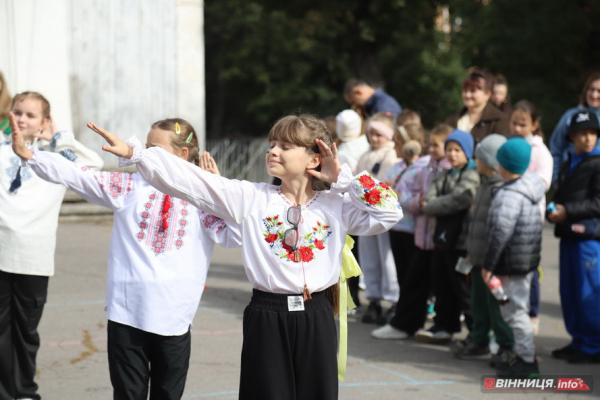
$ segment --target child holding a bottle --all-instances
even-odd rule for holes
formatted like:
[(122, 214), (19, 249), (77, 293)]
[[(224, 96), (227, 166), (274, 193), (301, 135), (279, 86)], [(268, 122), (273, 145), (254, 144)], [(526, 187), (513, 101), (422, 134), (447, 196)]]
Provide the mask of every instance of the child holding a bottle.
[(487, 220), (487, 237), (486, 250), (483, 260), (482, 279), (487, 285), (494, 274), (498, 277), (509, 300), (500, 306), (500, 311), (504, 320), (512, 329), (514, 338), (514, 356), (509, 362), (496, 364), (496, 369), (499, 376), (522, 378), (539, 376), (538, 366), (535, 357), (534, 335), (528, 314), (529, 308), (529, 295), (532, 276), (540, 261), (542, 230), (542, 221), (538, 206), (545, 193), (544, 185), (540, 177), (533, 173), (526, 173), (531, 157), (531, 146), (524, 138), (518, 137), (509, 140), (499, 148), (496, 158), (498, 162), (498, 172), (505, 182), (497, 191), (492, 201)]

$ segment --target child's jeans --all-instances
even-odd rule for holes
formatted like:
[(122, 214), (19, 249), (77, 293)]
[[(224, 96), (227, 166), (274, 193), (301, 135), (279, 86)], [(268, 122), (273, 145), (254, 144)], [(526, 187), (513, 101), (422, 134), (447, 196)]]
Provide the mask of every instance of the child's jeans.
[(529, 307), (530, 287), (533, 273), (531, 272), (525, 275), (498, 276), (502, 283), (505, 292), (509, 299), (508, 302), (500, 307), (501, 314), (506, 323), (512, 328), (515, 343), (514, 350), (517, 355), (526, 362), (530, 363), (534, 362), (535, 350), (533, 333), (529, 315)]

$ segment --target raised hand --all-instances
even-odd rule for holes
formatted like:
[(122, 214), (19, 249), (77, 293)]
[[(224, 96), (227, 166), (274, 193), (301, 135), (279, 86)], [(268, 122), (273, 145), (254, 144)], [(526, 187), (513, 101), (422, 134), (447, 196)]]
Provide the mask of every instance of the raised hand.
[(209, 152), (205, 151), (200, 158), (199, 163), (200, 168), (201, 168), (216, 175), (220, 175), (220, 172), (218, 168), (217, 164), (214, 159), (210, 154)]
[(51, 141), (58, 130), (53, 118), (52, 115), (50, 115), (46, 124), (45, 125), (44, 129), (38, 133), (34, 133), (33, 135), (34, 137), (48, 141)]
[(315, 143), (319, 146), (321, 157), (321, 171), (311, 170), (307, 170), (308, 173), (316, 178), (329, 183), (337, 182), (338, 176), (341, 170), (341, 165), (338, 158), (338, 151), (335, 142), (330, 149), (321, 139), (315, 139)]
[(89, 129), (90, 129), (97, 133), (105, 139), (108, 145), (102, 145), (102, 150), (106, 151), (120, 157), (126, 158), (130, 159), (133, 155), (133, 148), (128, 145), (115, 134), (107, 131), (97, 126), (90, 121), (87, 125)]
[(33, 155), (32, 151), (26, 147), (24, 139), (22, 134), (19, 128), (17, 123), (16, 118), (11, 111), (9, 114), (9, 122), (11, 129), (12, 144), (12, 148), (15, 154), (25, 161), (29, 160)]

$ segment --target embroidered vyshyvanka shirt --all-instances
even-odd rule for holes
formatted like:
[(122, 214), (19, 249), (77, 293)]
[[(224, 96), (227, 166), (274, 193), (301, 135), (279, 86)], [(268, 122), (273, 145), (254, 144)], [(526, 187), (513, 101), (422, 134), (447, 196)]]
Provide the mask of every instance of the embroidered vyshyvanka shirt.
[[(0, 271), (27, 275), (50, 276), (54, 275), (54, 260), (59, 211), (66, 191), (64, 187), (42, 180), (27, 166), (21, 166), (21, 159), (12, 151), (12, 141), (10, 136), (0, 134)], [(74, 161), (92, 168), (102, 168), (103, 162), (98, 154), (76, 141), (72, 132), (60, 131), (55, 134), (51, 142), (36, 139), (30, 146), (33, 150), (38, 149), (57, 153), (68, 163)], [(20, 187), (12, 192), (8, 191), (19, 174), (21, 182)]]
[(201, 209), (240, 226), (243, 245), (243, 262), (248, 279), (253, 287), (266, 292), (292, 294), (303, 293), (305, 281), (310, 292), (321, 291), (338, 282), (346, 234), (361, 235), (372, 235), (384, 232), (394, 225), (403, 215), (394, 192), (386, 185), (377, 181), (365, 172), (353, 177), (346, 163), (331, 190), (319, 192), (302, 207), (302, 216), (299, 226), (300, 239), (298, 245), (301, 261), (295, 263), (289, 249), (282, 243), (284, 231), (292, 226), (287, 221), (287, 211), (293, 204), (280, 192), (279, 187), (268, 184), (233, 180), (211, 174), (158, 148), (142, 149), (138, 141), (133, 140), (134, 154), (131, 160), (120, 159), (122, 165), (137, 164), (138, 170), (149, 183), (163, 192), (186, 200)]
[(164, 336), (181, 335), (189, 330), (203, 291), (215, 241), (226, 247), (235, 247), (241, 244), (238, 227), (230, 227), (222, 220), (199, 210), (187, 201), (167, 196), (148, 184), (139, 174), (94, 171), (44, 152), (36, 152), (27, 163), (41, 178), (64, 185), (90, 202), (106, 207), (114, 211), (114, 220), (109, 251), (106, 302), (107, 318), (112, 321)]

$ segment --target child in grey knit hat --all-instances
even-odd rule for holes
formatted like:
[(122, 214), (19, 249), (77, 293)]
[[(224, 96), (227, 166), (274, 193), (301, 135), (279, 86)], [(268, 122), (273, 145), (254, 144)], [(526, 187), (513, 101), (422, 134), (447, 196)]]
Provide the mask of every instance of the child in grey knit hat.
[(507, 140), (503, 135), (493, 134), (484, 138), (475, 149), (477, 169), (481, 177), (481, 184), (477, 191), (473, 208), (471, 212), (467, 243), (467, 248), (469, 255), (469, 261), (473, 266), (471, 273), (471, 302), (473, 325), (469, 339), (455, 354), (458, 358), (468, 360), (479, 360), (492, 358), (489, 346), (489, 331), (493, 330), (500, 348), (492, 363), (496, 363), (509, 353), (513, 347), (514, 342), (511, 328), (504, 322), (497, 302), (483, 281), (481, 273), (486, 242), (486, 226), (488, 214), (491, 204), (494, 190), (503, 185), (504, 181), (498, 173), (498, 162), (496, 158), (498, 150)]

